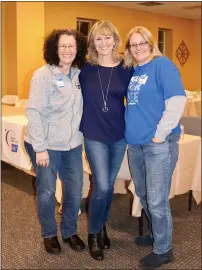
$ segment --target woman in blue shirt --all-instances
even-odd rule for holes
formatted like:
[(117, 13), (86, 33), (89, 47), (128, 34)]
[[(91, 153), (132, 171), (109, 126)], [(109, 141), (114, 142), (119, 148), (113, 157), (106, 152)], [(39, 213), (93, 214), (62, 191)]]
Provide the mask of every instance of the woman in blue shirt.
[(110, 240), (107, 235), (106, 225), (113, 196), (114, 187), (114, 183), (123, 159), (126, 147), (124, 136), (125, 125), (124, 116), (125, 111), (124, 100), (126, 93), (128, 84), (132, 75), (131, 71), (123, 66), (118, 50), (120, 42), (120, 38), (117, 30), (114, 25), (107, 21), (98, 21), (92, 28), (89, 34), (88, 43), (89, 44), (87, 62), (82, 69), (79, 77), (83, 95), (84, 107), (80, 130), (83, 132), (84, 138), (85, 149), (92, 173), (93, 177), (93, 189), (89, 204), (89, 228), (88, 241), (90, 254), (95, 260), (100, 260), (104, 259), (103, 248), (110, 248)]
[(162, 56), (152, 35), (146, 28), (140, 26), (134, 28), (129, 32), (125, 49), (125, 63), (127, 67), (134, 67), (134, 73), (128, 86), (127, 99), (127, 105), (125, 117), (126, 123), (126, 140), (129, 145), (129, 163), (132, 176), (136, 189), (136, 193), (139, 197), (149, 222), (150, 234), (145, 236), (136, 238), (136, 245), (153, 245), (153, 252), (140, 260), (141, 266), (158, 267), (173, 260), (173, 255), (171, 247), (172, 235), (172, 220), (169, 202), (169, 198), (172, 176), (178, 157), (178, 146), (180, 131), (181, 133), (179, 122), (183, 112), (186, 99), (184, 88), (182, 84), (180, 74), (176, 66), (166, 57)]

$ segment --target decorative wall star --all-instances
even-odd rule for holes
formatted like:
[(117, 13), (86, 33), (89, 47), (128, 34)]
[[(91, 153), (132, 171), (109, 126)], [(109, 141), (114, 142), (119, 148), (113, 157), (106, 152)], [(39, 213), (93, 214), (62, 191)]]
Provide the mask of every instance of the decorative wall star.
[(187, 61), (190, 54), (188, 50), (186, 45), (185, 45), (184, 41), (182, 41), (178, 48), (176, 52), (176, 56), (180, 63), (182, 67), (183, 67), (186, 62)]

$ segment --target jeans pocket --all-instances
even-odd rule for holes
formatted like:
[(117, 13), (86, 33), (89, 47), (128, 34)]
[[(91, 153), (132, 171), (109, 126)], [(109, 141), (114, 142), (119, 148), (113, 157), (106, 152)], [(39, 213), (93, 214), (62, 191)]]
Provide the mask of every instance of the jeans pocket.
[(154, 141), (150, 142), (157, 145), (162, 144), (166, 142), (166, 140), (165, 140), (161, 142), (152, 142)]
[(153, 142), (152, 139), (150, 143), (154, 145), (158, 145), (162, 144), (166, 142), (168, 137), (166, 137), (164, 141), (160, 142)]

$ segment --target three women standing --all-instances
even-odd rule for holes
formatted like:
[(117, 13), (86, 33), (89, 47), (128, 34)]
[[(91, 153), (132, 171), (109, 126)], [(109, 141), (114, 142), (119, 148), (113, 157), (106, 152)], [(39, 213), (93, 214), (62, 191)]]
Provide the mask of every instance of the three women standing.
[[(29, 100), (27, 109), (28, 125), (28, 133), (25, 139), (25, 147), (30, 157), (37, 176), (37, 205), (46, 251), (53, 253), (59, 253), (61, 248), (57, 238), (57, 226), (54, 216), (54, 197), (57, 172), (64, 183), (64, 196), (61, 228), (63, 240), (76, 250), (83, 250), (85, 246), (77, 234), (77, 218), (80, 205), (82, 184), (82, 133), (83, 131), (85, 149), (93, 177), (93, 190), (89, 204), (89, 227), (88, 242), (90, 254), (96, 260), (104, 259), (103, 248), (110, 248), (110, 240), (107, 234), (106, 225), (113, 196), (114, 183), (122, 162), (126, 148), (126, 140), (129, 145), (129, 162), (132, 175), (135, 182), (136, 192), (139, 197), (149, 221), (150, 227), (150, 235), (136, 238), (136, 244), (141, 245), (153, 245), (153, 252), (139, 261), (141, 265), (156, 267), (173, 260), (171, 245), (172, 235), (172, 221), (168, 197), (170, 190), (172, 176), (178, 157), (178, 145), (180, 130), (179, 121), (184, 109), (185, 95), (179, 72), (173, 63), (167, 58), (162, 56), (150, 32), (143, 27), (136, 27), (129, 32), (126, 47), (125, 69), (118, 51), (120, 39), (117, 29), (108, 21), (98, 21), (91, 29), (88, 39), (89, 47), (87, 62), (83, 67), (80, 73), (77, 67), (71, 67), (84, 59), (85, 55), (85, 41), (73, 30), (56, 30), (47, 37), (44, 44), (44, 57), (47, 64), (35, 72), (32, 80)], [(124, 99), (128, 87), (126, 115), (125, 113)], [(83, 115), (81, 120), (83, 101), (84, 105)], [(83, 95), (82, 102), (81, 87)]]

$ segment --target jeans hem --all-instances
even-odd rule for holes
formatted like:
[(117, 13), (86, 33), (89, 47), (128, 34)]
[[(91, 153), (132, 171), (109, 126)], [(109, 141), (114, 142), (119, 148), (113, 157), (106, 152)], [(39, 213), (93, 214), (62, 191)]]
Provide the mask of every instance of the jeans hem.
[(71, 233), (66, 236), (62, 235), (62, 238), (66, 239), (67, 238), (74, 235), (77, 235), (77, 232), (73, 233)]
[(46, 238), (48, 238), (53, 237), (58, 235), (56, 234), (49, 234), (51, 235), (46, 235), (41, 237), (45, 239)]
[(162, 252), (162, 251), (163, 250), (159, 251), (155, 249), (153, 249), (153, 251), (154, 253), (159, 255), (164, 254), (168, 252), (173, 248), (171, 247), (167, 248), (169, 249), (165, 249), (167, 250)]

